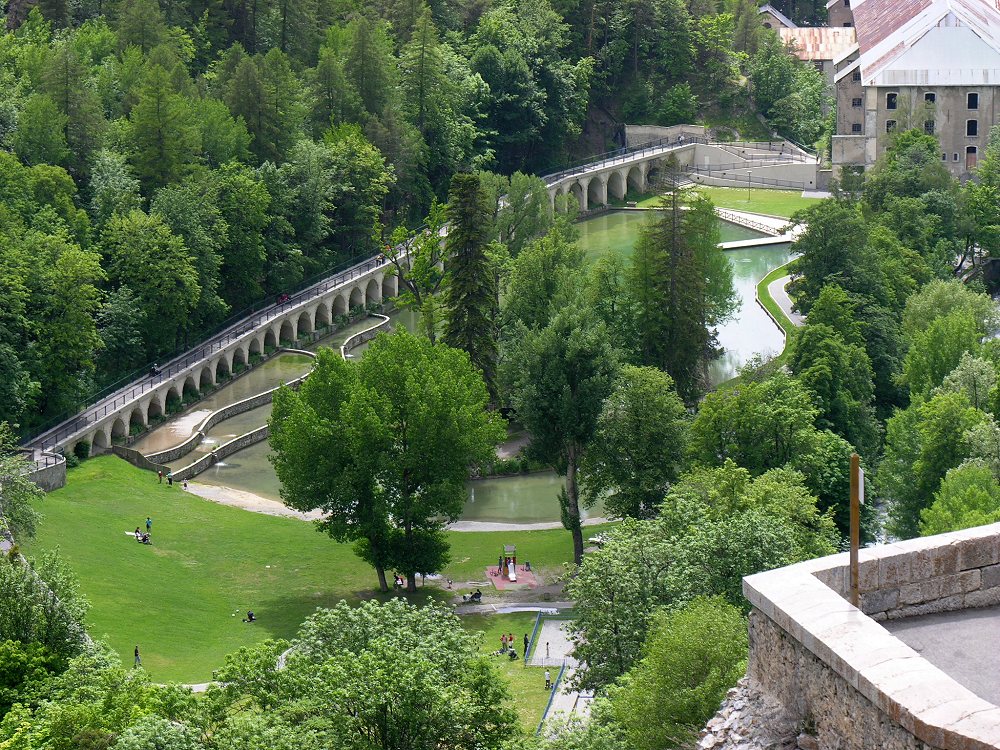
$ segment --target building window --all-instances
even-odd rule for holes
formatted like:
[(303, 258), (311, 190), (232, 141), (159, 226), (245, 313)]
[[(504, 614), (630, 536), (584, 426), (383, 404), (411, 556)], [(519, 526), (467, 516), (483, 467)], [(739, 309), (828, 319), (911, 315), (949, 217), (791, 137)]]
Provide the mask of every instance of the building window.
[(973, 146), (968, 146), (966, 149), (966, 170), (971, 171), (975, 169), (977, 165), (978, 151), (977, 147)]
[(851, 127), (853, 133), (857, 134), (862, 132), (862, 125), (859, 123), (853, 123)]
[(947, 161), (947, 155), (946, 153), (942, 153), (942, 161), (945, 162)]
[(860, 82), (861, 80), (861, 75), (860, 70), (857, 69), (853, 71), (852, 77), (852, 81), (856, 82)]
[(928, 92), (924, 94), (924, 99), (926, 103), (932, 104), (936, 103), (936, 94), (933, 92)]
[(896, 128), (897, 124), (895, 120), (886, 120), (886, 132), (889, 133), (893, 132)]
[(850, 0), (843, 0), (843, 6), (847, 8), (850, 8)]
[(862, 98), (858, 97), (854, 97), (856, 98), (852, 98), (852, 107), (859, 108), (862, 106)]
[(891, 110), (897, 109), (897, 104), (898, 94), (894, 92), (886, 93), (886, 109)]
[(966, 127), (966, 133), (967, 137), (974, 137), (978, 136), (978, 120), (967, 120)]
[(957, 153), (953, 153), (953, 161), (958, 162), (959, 160), (959, 154), (956, 152)]
[(844, 22), (843, 25), (843, 27), (848, 28), (852, 27), (852, 23), (850, 22)]
[(979, 94), (975, 92), (967, 93), (967, 109), (972, 110), (977, 110), (979, 107)]
[(924, 122), (924, 129), (925, 133), (929, 135), (933, 135), (935, 131), (935, 124), (934, 120), (928, 120)]

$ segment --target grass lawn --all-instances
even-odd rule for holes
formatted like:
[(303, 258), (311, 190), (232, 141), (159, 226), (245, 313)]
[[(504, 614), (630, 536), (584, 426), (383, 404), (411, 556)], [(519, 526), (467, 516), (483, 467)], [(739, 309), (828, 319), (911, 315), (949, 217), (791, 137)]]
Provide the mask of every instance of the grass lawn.
[(788, 263), (774, 269), (765, 276), (757, 285), (757, 295), (762, 304), (775, 319), (787, 336), (794, 327), (794, 325), (771, 295), (768, 288), (771, 283), (777, 279), (788, 275), (789, 271)]
[[(144, 665), (156, 681), (202, 682), (209, 679), (226, 654), (242, 646), (272, 637), (290, 638), (315, 607), (376, 596), (374, 571), (354, 556), (350, 545), (335, 543), (307, 522), (253, 513), (207, 501), (156, 481), (155, 475), (135, 468), (115, 456), (92, 458), (69, 472), (67, 486), (48, 495), (39, 507), (44, 515), (36, 540), (27, 546), (28, 553), (58, 547), (79, 578), (82, 590), (92, 604), (86, 625), (93, 637), (106, 639), (130, 664), (133, 646), (140, 644)], [(573, 559), (570, 534), (561, 530), (490, 533), (449, 533), (454, 563), (443, 574), (457, 581), (484, 580), (483, 572), (503, 543), (517, 544), (519, 557), (529, 559), (540, 572), (560, 570), (564, 561)], [(130, 534), (149, 514), (152, 518), (152, 546), (139, 545)], [(452, 593), (430, 586), (419, 592), (417, 600), (454, 597)], [(246, 609), (253, 609), (260, 621), (250, 626), (240, 621)], [(587, 527), (588, 534), (597, 533), (601, 527)]]
[(462, 621), (467, 628), (482, 632), (484, 636), (482, 647), (483, 653), (491, 653), (499, 649), (501, 633), (513, 633), (515, 646), (519, 659), (512, 662), (506, 657), (495, 657), (496, 664), (509, 681), (511, 694), (522, 725), (527, 731), (534, 732), (542, 717), (551, 692), (544, 687), (544, 667), (525, 666), (523, 659), (523, 637), (526, 632), (531, 637), (536, 617), (534, 612), (504, 614), (463, 616)]
[[(751, 196), (748, 202), (746, 188), (699, 186), (696, 190), (710, 198), (717, 207), (741, 210), (782, 217), (789, 217), (795, 212), (815, 204), (821, 199), (803, 198), (800, 191), (759, 189), (755, 187), (751, 191)], [(658, 206), (660, 197), (646, 198), (637, 205), (641, 206)]]

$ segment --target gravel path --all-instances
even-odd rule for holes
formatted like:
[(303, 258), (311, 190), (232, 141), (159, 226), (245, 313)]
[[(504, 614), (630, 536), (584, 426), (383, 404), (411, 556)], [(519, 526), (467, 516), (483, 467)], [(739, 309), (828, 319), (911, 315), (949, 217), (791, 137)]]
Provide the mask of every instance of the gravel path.
[[(189, 482), (188, 492), (217, 503), (240, 508), (244, 510), (276, 516), (297, 518), (303, 520), (316, 520), (322, 517), (322, 511), (312, 511), (305, 513), (289, 508), (281, 503), (249, 492), (228, 487)], [(448, 526), (448, 530), (466, 532), (521, 531), (559, 529), (563, 526), (560, 522), (545, 522), (518, 524), (514, 523), (472, 521), (459, 521)], [(609, 519), (601, 517), (593, 517), (583, 521), (582, 526), (590, 526), (608, 523)]]

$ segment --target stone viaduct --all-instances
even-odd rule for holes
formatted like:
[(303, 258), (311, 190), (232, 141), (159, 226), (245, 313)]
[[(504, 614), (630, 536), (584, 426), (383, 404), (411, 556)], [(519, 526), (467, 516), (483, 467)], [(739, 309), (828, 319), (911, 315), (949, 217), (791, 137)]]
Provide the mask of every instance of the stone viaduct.
[(572, 195), (582, 212), (606, 205), (613, 201), (624, 202), (628, 194), (647, 194), (655, 182), (654, 178), (671, 158), (680, 172), (693, 182), (746, 187), (749, 182), (757, 187), (766, 186), (811, 189), (817, 188), (817, 165), (816, 158), (789, 142), (713, 142), (705, 128), (691, 126), (674, 126), (662, 128), (633, 128), (627, 137), (630, 142), (643, 139), (641, 143), (544, 177), (551, 205), (555, 211), (560, 196)]
[(298, 336), (333, 324), (339, 315), (347, 315), (350, 310), (398, 295), (398, 278), (391, 273), (392, 265), (381, 256), (366, 261), (293, 295), (290, 299), (237, 322), (192, 350), (165, 364), (156, 375), (151, 373), (93, 404), (84, 411), (31, 440), (26, 446), (38, 454), (73, 451), (79, 442), (88, 443), (92, 453), (101, 453), (128, 436), (133, 425), (146, 427), (150, 421), (165, 414), (168, 404), (212, 386), (239, 368), (247, 366), (252, 356), (297, 340)]

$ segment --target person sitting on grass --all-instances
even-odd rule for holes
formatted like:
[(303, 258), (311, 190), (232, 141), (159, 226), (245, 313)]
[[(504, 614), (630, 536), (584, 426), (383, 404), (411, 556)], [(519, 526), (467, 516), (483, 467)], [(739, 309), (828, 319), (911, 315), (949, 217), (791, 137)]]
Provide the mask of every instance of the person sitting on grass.
[(142, 533), (137, 539), (140, 543), (145, 544), (151, 544), (151, 538), (149, 533)]
[(141, 541), (141, 539), (142, 535), (139, 527), (136, 527), (134, 534), (135, 537), (137, 541)]
[(246, 623), (251, 623), (255, 622), (257, 618), (255, 616), (253, 610), (247, 612), (247, 617), (242, 620)]

